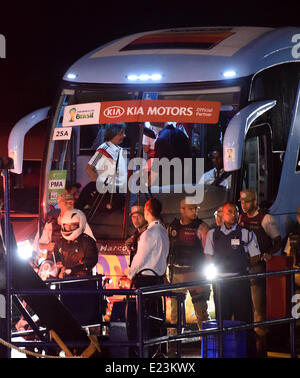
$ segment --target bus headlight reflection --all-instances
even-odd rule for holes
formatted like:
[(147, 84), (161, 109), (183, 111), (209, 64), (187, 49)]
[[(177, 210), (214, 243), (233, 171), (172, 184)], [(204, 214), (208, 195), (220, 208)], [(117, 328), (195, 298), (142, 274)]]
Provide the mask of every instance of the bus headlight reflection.
[(204, 270), (204, 274), (206, 279), (208, 280), (212, 280), (216, 278), (218, 273), (217, 270), (216, 266), (213, 264), (211, 264), (207, 266), (206, 267)]

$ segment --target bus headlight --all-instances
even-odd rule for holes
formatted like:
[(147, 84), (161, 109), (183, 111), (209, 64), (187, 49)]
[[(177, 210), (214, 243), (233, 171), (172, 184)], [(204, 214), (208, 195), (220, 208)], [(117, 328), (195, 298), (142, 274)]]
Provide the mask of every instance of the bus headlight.
[(19, 257), (25, 260), (28, 259), (30, 259), (32, 257), (33, 249), (32, 245), (29, 240), (25, 240), (17, 243), (18, 253)]
[(211, 265), (206, 266), (204, 270), (204, 274), (207, 280), (212, 280), (216, 278), (218, 273), (217, 270), (216, 266), (213, 264), (209, 264)]

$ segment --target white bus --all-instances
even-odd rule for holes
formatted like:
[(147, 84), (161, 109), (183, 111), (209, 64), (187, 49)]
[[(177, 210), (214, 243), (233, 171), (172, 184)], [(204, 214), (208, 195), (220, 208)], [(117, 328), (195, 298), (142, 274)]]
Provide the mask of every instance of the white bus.
[[(48, 187), (59, 170), (59, 185), (66, 180), (81, 183), (83, 188), (90, 181), (84, 169), (101, 142), (99, 138), (106, 123), (123, 122), (127, 125), (126, 138), (122, 146), (133, 156), (142, 156), (143, 131), (149, 121), (171, 122), (176, 126), (184, 127), (192, 148), (193, 159), (203, 158), (205, 172), (213, 167), (209, 153), (218, 146), (222, 146), (224, 171), (230, 176), (229, 185), (205, 185), (204, 196), (201, 201), (199, 216), (212, 224), (214, 211), (227, 200), (237, 202), (241, 188), (252, 188), (257, 191), (260, 204), (266, 207), (277, 219), (282, 235), (285, 236), (300, 204), (298, 189), (300, 185), (300, 111), (299, 107), (300, 85), (300, 28), (288, 27), (276, 29), (261, 27), (208, 27), (176, 28), (139, 33), (116, 40), (98, 48), (76, 61), (65, 73), (53, 106), (36, 111), (18, 122), (10, 136), (8, 148), (15, 165), (14, 173), (22, 173), (24, 135), (28, 130), (43, 119), (49, 117), (47, 133), (49, 142), (45, 148), (40, 193), (40, 220), (45, 220), (49, 207), (56, 197), (55, 190)], [(129, 207), (136, 199), (128, 191), (124, 207), (96, 215), (90, 222), (99, 246), (99, 272), (120, 275), (127, 267), (128, 259), (123, 244), (130, 230)], [(163, 216), (166, 224), (178, 214), (180, 193), (153, 193), (163, 201)], [(76, 110), (78, 116), (73, 123), (63, 119), (70, 106)], [(139, 195), (138, 199), (142, 204), (147, 196)], [(67, 127), (72, 129), (72, 134), (66, 133)]]

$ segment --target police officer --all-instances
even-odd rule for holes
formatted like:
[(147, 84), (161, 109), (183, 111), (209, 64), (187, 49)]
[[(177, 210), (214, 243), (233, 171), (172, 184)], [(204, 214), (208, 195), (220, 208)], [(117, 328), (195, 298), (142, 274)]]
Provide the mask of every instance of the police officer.
[[(222, 217), (224, 224), (208, 231), (204, 251), (206, 255), (211, 256), (216, 266), (220, 276), (225, 275), (247, 275), (250, 267), (260, 262), (260, 252), (255, 234), (251, 231), (238, 225), (238, 213), (237, 208), (234, 203), (228, 202), (223, 205)], [(249, 323), (253, 321), (253, 314), (251, 298), (250, 283), (248, 279), (234, 281), (224, 281), (220, 283), (220, 304), (221, 308), (216, 307), (216, 311), (217, 317), (221, 314), (223, 320), (231, 320), (233, 318), (238, 321)], [(254, 353), (254, 336), (252, 331), (248, 331), (248, 336), (247, 340), (248, 346), (248, 353)]]
[(136, 254), (138, 242), (140, 236), (146, 229), (148, 224), (147, 223), (144, 217), (144, 210), (142, 206), (140, 206), (134, 205), (136, 206), (132, 206), (131, 211), (129, 215), (131, 218), (133, 225), (136, 229), (133, 235), (128, 238), (125, 242), (125, 244), (127, 248), (130, 253), (130, 261), (129, 266), (130, 268), (134, 255)]
[[(181, 283), (193, 281), (199, 279), (199, 273), (203, 266), (205, 256), (203, 250), (205, 243), (206, 235), (209, 229), (207, 224), (197, 217), (197, 205), (189, 204), (187, 200), (183, 199), (180, 203), (180, 208), (181, 218), (173, 221), (168, 228), (168, 233), (170, 241), (170, 251), (168, 259), (169, 273), (169, 281), (172, 283)], [(209, 319), (209, 315), (207, 309), (207, 301), (211, 292), (209, 286), (196, 286), (188, 289), (190, 293), (195, 311), (199, 328), (201, 329), (202, 322)], [(177, 323), (177, 301), (175, 297), (171, 297), (171, 323)], [(183, 292), (188, 293), (186, 288)]]
[[(254, 233), (238, 225), (238, 215), (236, 205), (228, 201), (223, 207), (222, 217), (224, 224), (208, 231), (206, 241), (204, 252), (206, 255), (213, 256), (213, 260), (220, 274), (244, 275), (248, 273), (250, 267), (260, 262), (260, 252), (256, 238)], [(221, 296), (222, 318), (228, 320), (232, 319), (233, 315), (235, 320), (248, 322), (252, 321), (252, 309), (250, 289), (250, 285), (248, 280), (239, 280), (241, 281), (223, 282), (221, 285)]]
[[(261, 262), (250, 268), (249, 273), (261, 273), (266, 271), (265, 261), (271, 260), (272, 255), (280, 250), (282, 243), (280, 232), (275, 219), (272, 215), (268, 214), (257, 205), (257, 196), (255, 191), (251, 189), (245, 189), (240, 192), (240, 201), (243, 212), (240, 216), (239, 223), (241, 226), (253, 231), (255, 233), (262, 256)], [(266, 311), (266, 279), (251, 279), (251, 292), (254, 314), (254, 321), (256, 322), (265, 321)], [(265, 342), (264, 338), (267, 331), (266, 327), (256, 327), (255, 331), (257, 334), (257, 348), (262, 354), (266, 353), (263, 351)]]
[[(293, 231), (288, 234), (288, 238), (284, 251), (288, 256), (292, 256), (293, 258), (293, 267), (295, 268), (299, 268), (300, 266), (300, 205), (297, 210), (297, 214), (296, 219), (297, 219), (297, 223), (294, 228)], [(300, 274), (296, 274), (295, 277), (296, 288), (298, 292), (299, 291), (300, 285)]]

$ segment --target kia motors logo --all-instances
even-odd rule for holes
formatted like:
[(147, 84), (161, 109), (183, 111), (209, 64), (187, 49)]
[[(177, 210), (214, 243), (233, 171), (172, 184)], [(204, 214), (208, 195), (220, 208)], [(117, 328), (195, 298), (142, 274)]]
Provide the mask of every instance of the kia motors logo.
[(115, 118), (120, 117), (125, 113), (125, 109), (123, 107), (119, 106), (110, 106), (104, 110), (104, 113), (105, 117), (111, 118)]

